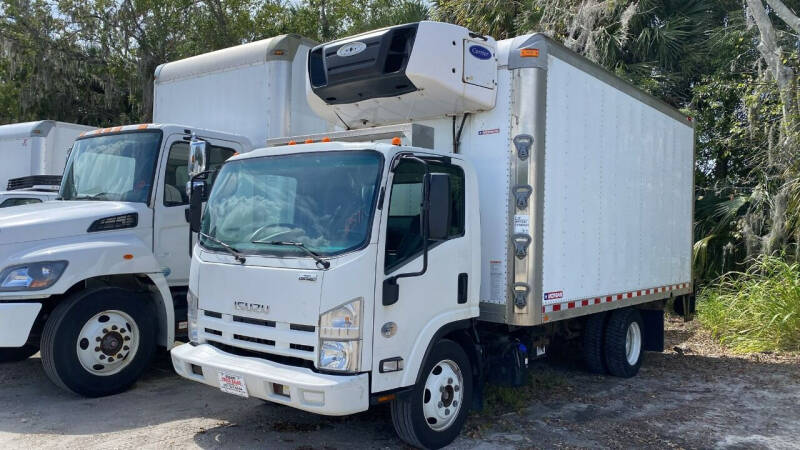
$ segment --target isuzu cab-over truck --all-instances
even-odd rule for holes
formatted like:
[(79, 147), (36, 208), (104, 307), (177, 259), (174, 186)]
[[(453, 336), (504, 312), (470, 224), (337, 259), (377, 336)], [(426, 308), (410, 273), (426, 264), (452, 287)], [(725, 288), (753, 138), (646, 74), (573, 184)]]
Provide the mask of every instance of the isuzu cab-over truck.
[[(191, 225), (201, 232), (192, 259), (188, 297), (190, 343), (175, 347), (171, 353), (175, 370), (184, 377), (244, 397), (250, 396), (320, 414), (345, 415), (367, 410), (372, 405), (390, 402), (392, 419), (400, 437), (413, 446), (431, 448), (443, 447), (458, 435), (472, 405), (479, 402), (484, 380), (517, 384), (524, 381), (527, 360), (544, 354), (548, 344), (580, 336), (587, 366), (592, 371), (630, 378), (638, 372), (644, 351), (663, 349), (663, 308), (669, 298), (683, 299), (693, 291), (691, 270), (693, 171), (693, 126), (690, 119), (539, 33), (498, 41), (451, 24), (422, 22), (377, 30), (315, 47), (309, 52), (307, 93), (315, 111), (349, 129), (335, 133), (270, 140), (271, 146), (229, 159), (220, 169), (203, 216)], [(189, 172), (202, 173), (199, 163)]]
[(326, 130), (326, 122), (312, 112), (305, 98), (303, 75), (307, 50), (314, 44), (297, 36), (281, 36), (166, 64), (156, 70), (154, 117), (163, 123), (121, 126), (88, 132), (74, 143), (60, 187), (60, 201), (9, 208), (0, 213), (0, 362), (24, 358), (39, 350), (46, 373), (57, 385), (86, 396), (106, 395), (126, 389), (140, 376), (157, 347), (172, 348), (177, 334), (186, 332), (186, 293), (189, 277), (190, 234), (188, 224), (187, 169), (191, 136), (206, 143), (208, 167), (216, 167), (232, 155), (249, 151), (255, 142), (262, 146), (265, 137)]

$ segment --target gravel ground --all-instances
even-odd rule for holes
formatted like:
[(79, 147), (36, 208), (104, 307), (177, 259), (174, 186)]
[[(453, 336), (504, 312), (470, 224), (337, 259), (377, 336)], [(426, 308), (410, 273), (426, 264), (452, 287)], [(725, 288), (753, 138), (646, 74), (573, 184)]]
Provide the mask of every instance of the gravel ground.
[[(529, 387), (517, 389), (490, 388), (486, 409), (472, 416), (453, 449), (629, 447), (650, 448), (800, 448), (800, 355), (757, 354), (737, 357), (716, 346), (696, 324), (670, 320), (667, 332), (667, 352), (647, 354), (640, 375), (628, 380), (585, 374), (572, 352), (534, 363)], [(173, 374), (167, 355), (160, 356), (144, 379), (126, 393), (102, 399), (84, 399), (62, 391), (46, 380), (37, 355), (24, 362), (0, 365), (0, 448), (268, 448), (310, 449), (351, 448), (395, 448), (402, 445), (395, 437), (386, 407), (346, 418), (326, 418), (251, 399), (243, 400), (195, 383), (185, 382)]]

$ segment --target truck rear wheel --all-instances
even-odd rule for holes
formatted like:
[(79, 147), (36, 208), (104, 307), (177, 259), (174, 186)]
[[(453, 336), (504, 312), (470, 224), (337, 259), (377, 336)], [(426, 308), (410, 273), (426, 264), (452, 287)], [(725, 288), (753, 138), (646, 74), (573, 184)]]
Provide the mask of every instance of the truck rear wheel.
[(642, 317), (638, 310), (630, 308), (626, 308), (613, 311), (606, 325), (604, 348), (605, 346), (605, 360), (609, 373), (617, 377), (630, 378), (637, 374), (641, 365), (643, 353), (643, 335), (644, 327)]
[(78, 292), (56, 307), (45, 325), (41, 343), (41, 357), (46, 374), (58, 386), (87, 397), (98, 397), (123, 392), (135, 382), (150, 362), (156, 346), (156, 320), (150, 303), (140, 295), (124, 289), (112, 287), (105, 287)]
[(608, 373), (605, 361), (604, 340), (605, 327), (607, 316), (606, 312), (602, 312), (591, 315), (587, 317), (582, 337), (583, 343), (582, 354), (587, 370), (592, 373), (597, 374), (604, 374)]
[(419, 448), (438, 449), (452, 442), (460, 433), (468, 414), (472, 391), (472, 369), (467, 355), (461, 346), (450, 340), (441, 340), (435, 344), (421, 370), (422, 376), (418, 384), (406, 395), (399, 397), (391, 403), (392, 420), (396, 431), (401, 439), (411, 445)]
[(39, 346), (27, 344), (17, 348), (0, 348), (0, 362), (13, 362), (25, 360), (39, 351)]

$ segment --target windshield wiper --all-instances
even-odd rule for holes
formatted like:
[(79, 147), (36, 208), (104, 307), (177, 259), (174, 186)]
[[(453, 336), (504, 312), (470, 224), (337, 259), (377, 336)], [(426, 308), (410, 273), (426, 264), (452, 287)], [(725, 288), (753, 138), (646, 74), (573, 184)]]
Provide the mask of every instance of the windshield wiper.
[(198, 235), (204, 237), (221, 246), (233, 256), (234, 256), (235, 260), (241, 264), (243, 264), (246, 262), (246, 258), (238, 250), (226, 243), (214, 237), (204, 233), (198, 231)]
[(295, 241), (269, 241), (255, 240), (250, 243), (273, 245), (282, 246), (292, 246), (301, 249), (315, 260), (317, 264), (321, 265), (324, 269), (328, 269), (330, 266), (330, 262), (321, 258), (320, 255), (309, 249), (303, 243)]

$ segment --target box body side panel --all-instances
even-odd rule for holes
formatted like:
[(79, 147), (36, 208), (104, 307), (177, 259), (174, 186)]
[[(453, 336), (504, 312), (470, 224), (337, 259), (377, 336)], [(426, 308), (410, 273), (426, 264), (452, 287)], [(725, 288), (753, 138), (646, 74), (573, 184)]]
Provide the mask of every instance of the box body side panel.
[(573, 302), (631, 293), (691, 283), (691, 242), (693, 163), (693, 129), (687, 124), (679, 121), (551, 55), (548, 62), (545, 175), (543, 222), (542, 294), (543, 306), (566, 305)]

